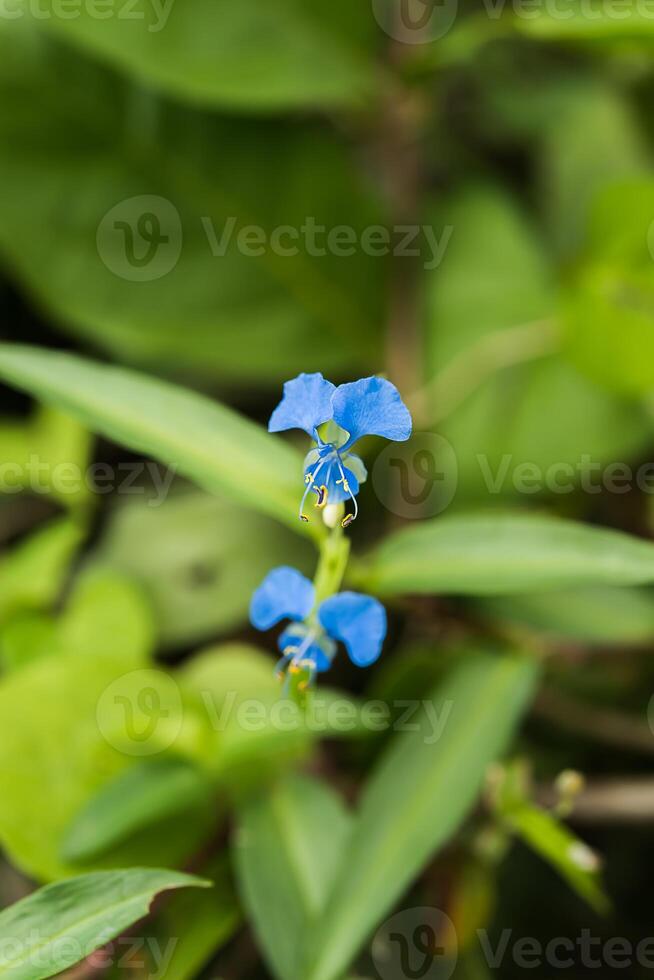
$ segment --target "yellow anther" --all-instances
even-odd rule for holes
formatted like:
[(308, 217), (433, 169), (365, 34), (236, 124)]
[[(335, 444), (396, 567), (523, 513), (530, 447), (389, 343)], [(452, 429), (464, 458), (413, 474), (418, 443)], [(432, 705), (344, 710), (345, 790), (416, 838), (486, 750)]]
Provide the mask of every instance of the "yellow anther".
[(326, 506), (328, 498), (328, 488), (324, 485), (319, 486), (321, 487), (315, 486), (313, 487), (313, 491), (317, 494), (317, 498), (316, 502), (314, 506), (319, 509), (322, 509)]
[(343, 528), (347, 528), (353, 523), (355, 519), (355, 515), (350, 513), (342, 520), (341, 525)]
[(300, 514), (300, 520), (306, 523), (309, 523), (309, 518), (304, 514)]

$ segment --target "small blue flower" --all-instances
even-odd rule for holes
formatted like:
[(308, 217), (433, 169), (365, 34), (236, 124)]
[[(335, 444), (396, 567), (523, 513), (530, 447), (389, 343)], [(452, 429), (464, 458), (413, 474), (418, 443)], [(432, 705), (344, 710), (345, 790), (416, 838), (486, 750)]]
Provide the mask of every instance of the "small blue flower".
[(407, 441), (412, 431), (411, 416), (396, 387), (390, 381), (376, 377), (371, 377), (336, 387), (319, 373), (303, 374), (284, 384), (284, 397), (272, 414), (269, 424), (270, 433), (296, 428), (304, 430), (318, 445), (306, 456), (304, 476), (306, 487), (300, 506), (300, 519), (307, 522), (304, 507), (310, 489), (317, 494), (316, 507), (322, 508), (328, 503), (341, 503), (350, 498), (355, 511), (345, 517), (342, 523), (345, 528), (354, 521), (358, 514), (357, 493), (367, 477), (367, 471), (361, 459), (350, 451), (355, 443), (364, 435), (378, 435), (394, 441)]
[(291, 624), (282, 633), (278, 642), (283, 656), (278, 666), (280, 674), (287, 665), (291, 673), (306, 669), (311, 681), (316, 673), (329, 669), (335, 654), (337, 642), (343, 643), (352, 662), (358, 666), (365, 667), (376, 661), (380, 655), (387, 628), (386, 612), (381, 603), (372, 597), (352, 592), (342, 592), (327, 599), (315, 609), (315, 590), (313, 584), (294, 568), (282, 566), (270, 572), (252, 597), (250, 608), (250, 621), (259, 630), (267, 630), (284, 620), (291, 620)]

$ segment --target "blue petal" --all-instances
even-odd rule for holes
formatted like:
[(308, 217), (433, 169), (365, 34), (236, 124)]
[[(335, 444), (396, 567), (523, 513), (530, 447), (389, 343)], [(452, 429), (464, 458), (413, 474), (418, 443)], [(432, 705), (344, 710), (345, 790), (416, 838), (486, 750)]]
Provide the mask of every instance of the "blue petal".
[(403, 402), (396, 387), (388, 380), (376, 377), (372, 377), (339, 386), (333, 397), (333, 419), (340, 426), (348, 431), (349, 439), (344, 448), (348, 447), (364, 435), (377, 435), (396, 441), (405, 441), (410, 437), (412, 429), (412, 420), (409, 411)]
[(283, 566), (275, 569), (268, 574), (259, 588), (253, 594), (250, 606), (250, 619), (253, 626), (260, 630), (267, 630), (283, 619), (304, 620), (313, 607), (315, 596), (314, 585), (297, 570), (290, 567)]
[(327, 599), (320, 607), (318, 613), (319, 621), (331, 637), (344, 643), (351, 659), (357, 666), (364, 667), (373, 663), (380, 655), (387, 628), (387, 621), (385, 609), (379, 601), (369, 596), (351, 592), (344, 592)]
[[(307, 649), (303, 655), (304, 659), (309, 659), (313, 661), (316, 667), (317, 672), (322, 673), (330, 669), (332, 662), (323, 649), (317, 644), (311, 644)], [(292, 627), (283, 632), (279, 637), (278, 644), (280, 651), (284, 654), (287, 652), (289, 647), (298, 646), (301, 642), (301, 637), (294, 633)]]
[[(326, 486), (328, 491), (327, 503), (331, 504), (340, 503), (351, 499), (349, 493), (343, 489), (343, 483), (338, 483), (342, 478), (340, 470), (336, 462), (332, 460), (325, 462), (318, 470), (315, 463), (315, 458), (310, 455), (305, 461), (313, 459), (311, 465), (305, 467), (305, 474), (310, 473), (315, 474), (315, 484), (319, 486)], [(364, 481), (367, 476), (367, 472), (365, 466), (358, 456), (350, 453), (341, 463), (342, 467), (353, 495), (357, 495), (360, 488), (360, 482)], [(347, 463), (352, 463), (352, 469)]]
[(317, 439), (315, 428), (333, 417), (332, 399), (336, 389), (332, 383), (324, 379), (322, 373), (308, 374), (303, 373), (296, 378), (285, 383), (283, 399), (273, 412), (268, 425), (269, 432), (278, 432), (295, 428), (303, 429), (313, 438)]

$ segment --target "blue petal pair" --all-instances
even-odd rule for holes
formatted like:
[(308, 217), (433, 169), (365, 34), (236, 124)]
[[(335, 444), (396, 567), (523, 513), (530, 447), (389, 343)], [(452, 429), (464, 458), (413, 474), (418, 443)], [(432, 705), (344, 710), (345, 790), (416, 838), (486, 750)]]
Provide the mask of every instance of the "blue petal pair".
[(282, 566), (271, 571), (251, 599), (250, 620), (258, 630), (267, 630), (283, 620), (291, 620), (291, 625), (284, 630), (279, 639), (279, 646), (283, 655), (280, 667), (289, 666), (290, 671), (306, 670), (312, 679), (315, 673), (329, 669), (335, 654), (337, 641), (343, 643), (351, 660), (358, 666), (367, 667), (379, 658), (387, 629), (386, 611), (380, 602), (372, 597), (352, 592), (343, 592), (326, 599), (315, 609), (315, 590), (313, 584), (293, 567)]
[(272, 414), (269, 424), (270, 433), (296, 428), (304, 430), (318, 445), (306, 456), (304, 477), (306, 487), (300, 507), (300, 520), (308, 521), (304, 508), (309, 491), (317, 495), (316, 507), (323, 508), (328, 503), (341, 503), (351, 498), (355, 510), (343, 519), (342, 523), (345, 528), (358, 516), (357, 493), (367, 477), (367, 471), (361, 459), (350, 451), (357, 441), (365, 435), (381, 436), (394, 441), (406, 441), (412, 432), (411, 416), (395, 386), (383, 378), (371, 377), (336, 387), (319, 373), (303, 374), (285, 383), (283, 399)]

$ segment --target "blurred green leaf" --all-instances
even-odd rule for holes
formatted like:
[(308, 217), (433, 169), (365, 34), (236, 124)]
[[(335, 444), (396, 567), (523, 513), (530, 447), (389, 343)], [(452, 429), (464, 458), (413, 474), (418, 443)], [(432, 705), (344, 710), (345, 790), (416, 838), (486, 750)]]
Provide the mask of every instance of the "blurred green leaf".
[(12, 494), (22, 490), (30, 490), (36, 494), (50, 495), (67, 508), (72, 508), (87, 500), (90, 493), (86, 480), (91, 444), (91, 435), (73, 419), (48, 407), (39, 407), (26, 423), (4, 420), (0, 424), (0, 459), (2, 463), (2, 492)]
[(169, 758), (143, 761), (126, 770), (101, 789), (75, 817), (65, 833), (61, 848), (62, 859), (67, 863), (75, 864), (88, 862), (130, 837), (137, 831), (155, 824), (165, 818), (184, 813), (210, 801), (213, 795), (213, 784), (204, 773), (190, 762), (182, 759)]
[[(210, 883), (193, 876), (172, 871), (136, 868), (127, 870), (95, 873), (52, 884), (36, 892), (0, 913), (0, 932), (13, 941), (0, 960), (0, 976), (9, 980), (41, 980), (64, 971), (116, 937), (128, 927), (148, 913), (151, 903), (158, 893), (171, 889), (190, 887), (208, 887)], [(60, 942), (63, 936), (68, 942)]]
[[(162, 671), (144, 667), (142, 658), (118, 650), (112, 655), (89, 656), (88, 651), (45, 657), (0, 681), (0, 841), (14, 863), (36, 879), (52, 879), (71, 873), (71, 866), (61, 861), (61, 844), (71, 822), (101, 789), (141, 758), (173, 746), (179, 751), (197, 742), (200, 722), (188, 705), (182, 710), (182, 699), (172, 678)], [(133, 838), (93, 864), (112, 867), (133, 864), (174, 865), (188, 858), (211, 831), (214, 814), (198, 810), (191, 816), (162, 822), (159, 826)]]
[(154, 651), (156, 635), (153, 614), (141, 590), (130, 580), (114, 572), (94, 570), (83, 574), (76, 579), (67, 603), (59, 618), (41, 613), (23, 612), (14, 614), (0, 630), (0, 659), (7, 669), (17, 669), (42, 656), (76, 652), (89, 657), (104, 655), (110, 656), (116, 651), (144, 662)]
[(185, 695), (195, 700), (197, 710), (207, 717), (213, 734), (205, 747), (205, 762), (222, 784), (239, 795), (242, 790), (255, 786), (304, 756), (317, 737), (359, 736), (367, 732), (362, 716), (362, 708), (350, 697), (321, 686), (303, 709), (289, 697), (284, 697), (282, 686), (274, 672), (275, 660), (254, 648), (241, 644), (225, 644), (199, 653), (183, 666), (176, 677)]
[(654, 544), (610, 529), (598, 528), (553, 517), (517, 513), (473, 514), (440, 518), (393, 534), (374, 550), (367, 563), (357, 571), (357, 580), (367, 588), (384, 595), (412, 593), (442, 593), (492, 595), (517, 594), (598, 585), (628, 586), (654, 582)]
[[(439, 460), (447, 485), (457, 485), (455, 502), (515, 496), (522, 465), (539, 468), (543, 493), (551, 491), (544, 478), (566, 466), (565, 480), (572, 491), (586, 472), (638, 452), (650, 439), (650, 426), (641, 408), (608, 395), (557, 355), (557, 330), (551, 318), (557, 305), (556, 289), (543, 247), (533, 229), (507, 194), (492, 186), (467, 187), (455, 199), (444, 220), (455, 229), (440, 268), (430, 277), (430, 300), (428, 412), (455, 451)], [(492, 484), (502, 475), (498, 491)]]
[(154, 920), (154, 930), (161, 947), (165, 949), (169, 943), (173, 945), (172, 954), (165, 967), (165, 980), (194, 980), (214, 953), (231, 938), (239, 924), (241, 916), (229, 877), (227, 864), (222, 854), (200, 867), (199, 874), (212, 881), (212, 889), (205, 891), (182, 891), (173, 896), (161, 910)]
[(188, 0), (182, 6), (168, 0), (157, 6), (142, 0), (135, 0), (128, 17), (99, 18), (94, 10), (82, 6), (74, 19), (60, 17), (54, 0), (39, 10), (39, 24), (56, 31), (59, 36), (174, 97), (195, 103), (245, 111), (273, 111), (308, 107), (319, 108), (360, 105), (372, 94), (377, 70), (370, 49), (375, 25), (368, 13), (341, 0), (333, 0), (328, 7), (317, 6), (309, 0), (270, 0), (263, 6), (252, 7), (227, 0)]
[(489, 618), (531, 629), (555, 639), (571, 640), (600, 645), (646, 644), (654, 641), (654, 594), (642, 589), (615, 588), (608, 586), (589, 589), (572, 589), (561, 592), (538, 593), (521, 596), (494, 597), (477, 601), (476, 606)]
[(496, 782), (491, 795), (492, 802), (500, 819), (519, 837), (557, 870), (575, 891), (599, 913), (606, 913), (610, 907), (601, 882), (599, 859), (589, 847), (559, 821), (555, 815), (533, 804), (529, 798), (529, 783), (523, 780), (520, 764), (514, 764), (498, 772)]
[(110, 654), (119, 651), (123, 654), (145, 659), (154, 652), (156, 641), (156, 631), (154, 614), (140, 588), (123, 575), (105, 570), (95, 570), (86, 572), (78, 578), (58, 625), (58, 643), (67, 653), (75, 650), (90, 655)]
[(609, 904), (600, 882), (598, 861), (593, 852), (578, 838), (549, 813), (535, 806), (523, 803), (512, 808), (504, 814), (507, 823), (521, 839), (546, 860), (554, 866), (576, 892), (598, 912), (604, 913), (608, 912)]
[(198, 394), (153, 378), (123, 369), (92, 362), (73, 355), (16, 345), (0, 345), (0, 378), (69, 412), (91, 428), (131, 449), (151, 455), (213, 492), (219, 492), (251, 508), (275, 517), (300, 532), (305, 528), (319, 537), (322, 526), (316, 523), (305, 525), (297, 517), (298, 500), (303, 486), (301, 456), (280, 439), (269, 436), (262, 428), (228, 408)]
[(142, 585), (156, 610), (157, 626), (164, 643), (172, 645), (197, 642), (232, 629), (246, 620), (252, 593), (270, 569), (279, 563), (282, 554), (285, 562), (308, 572), (313, 558), (309, 547), (274, 522), (244, 510), (210, 494), (186, 490), (167, 498), (159, 507), (143, 499), (130, 501), (113, 513), (91, 562), (94, 566), (115, 568), (131, 576)]
[(618, 86), (596, 76), (575, 72), (558, 87), (557, 100), (538, 135), (539, 197), (554, 242), (565, 257), (574, 258), (583, 245), (584, 233), (592, 204), (596, 196), (614, 184), (645, 177), (651, 171), (652, 157), (637, 116), (625, 92)]
[(308, 777), (292, 777), (276, 787), (264, 797), (253, 800), (241, 808), (235, 847), (236, 863), (242, 899), (253, 922), (272, 969), (278, 980), (298, 980), (302, 975), (302, 957), (308, 929), (319, 920), (324, 910), (331, 887), (342, 861), (351, 826), (351, 820), (341, 800), (328, 786)]
[(48, 609), (57, 599), (62, 589), (72, 561), (85, 536), (83, 526), (71, 519), (61, 517), (40, 528), (19, 543), (0, 560), (0, 619), (5, 619), (19, 611)]
[[(381, 220), (373, 190), (365, 185), (351, 150), (328, 128), (315, 122), (247, 122), (161, 104), (147, 91), (141, 91), (42, 37), (33, 37), (24, 21), (0, 22), (0, 146), (12, 151), (0, 151), (0, 247), (19, 279), (61, 328), (108, 350), (116, 357), (160, 372), (191, 373), (195, 379), (223, 379), (232, 387), (257, 379), (276, 384), (302, 371), (351, 372), (377, 358), (383, 261), (356, 248), (353, 255), (336, 254), (325, 242), (331, 228), (346, 225), (360, 232)], [(215, 32), (203, 36), (217, 67)], [(288, 226), (297, 236), (297, 254), (288, 254)], [(200, 24), (176, 5), (174, 14), (191, 17), (194, 38)], [(109, 20), (96, 24), (104, 38)], [(71, 199), (76, 207), (62, 209), (60, 201)], [(270, 236), (282, 229), (279, 248)], [(133, 37), (135, 24), (129, 21), (126, 32)]]
[(565, 15), (547, 2), (529, 6), (527, 16), (517, 15), (513, 20), (514, 27), (523, 34), (536, 40), (571, 41), (609, 41), (640, 40), (650, 41), (654, 36), (654, 24), (649, 14), (637, 0), (628, 0), (615, 9), (600, 0), (576, 0), (565, 5)]
[(0, 629), (0, 665), (3, 672), (10, 672), (21, 668), (56, 649), (56, 639), (57, 627), (53, 616), (39, 612), (20, 612), (13, 615)]
[(536, 664), (518, 656), (477, 655), (461, 663), (428, 702), (442, 725), (440, 735), (435, 731), (434, 716), (423, 709), (417, 730), (397, 736), (366, 787), (341, 869), (315, 932), (309, 936), (304, 948), (309, 961), (302, 980), (338, 980), (376, 924), (387, 914), (428, 860), (454, 833), (469, 812), (480, 789), (487, 766), (504, 750), (530, 700), (538, 673)]
[(635, 395), (654, 389), (654, 237), (654, 181), (641, 181), (612, 187), (598, 197), (592, 209), (585, 260), (569, 292), (566, 310), (566, 337), (569, 354), (577, 365), (597, 381), (612, 389)]

